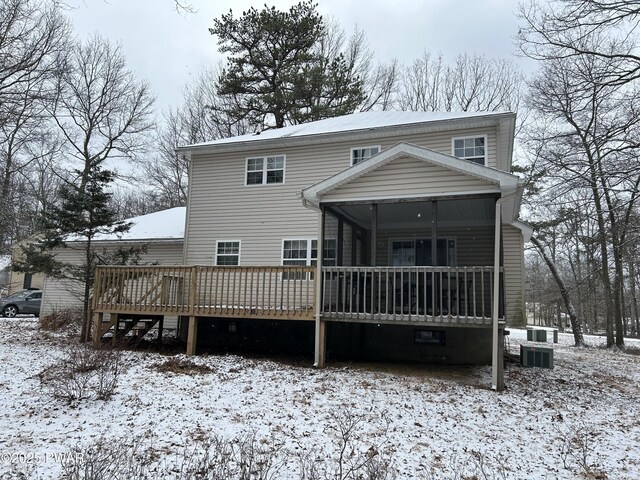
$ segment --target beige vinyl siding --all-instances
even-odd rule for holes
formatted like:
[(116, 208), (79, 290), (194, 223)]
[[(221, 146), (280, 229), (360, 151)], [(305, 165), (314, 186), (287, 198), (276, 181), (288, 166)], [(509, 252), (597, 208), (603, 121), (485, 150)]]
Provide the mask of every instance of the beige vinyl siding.
[(497, 186), (445, 168), (428, 164), (422, 161), (411, 158), (403, 158), (394, 161), (347, 184), (323, 196), (322, 200), (326, 202), (348, 198), (352, 200), (365, 199), (377, 199), (405, 197), (441, 196), (467, 192), (490, 192), (498, 190)]
[[(451, 266), (493, 266), (494, 229), (491, 225), (487, 227), (467, 227), (438, 228), (437, 238), (450, 238), (456, 240), (456, 265)], [(377, 265), (390, 265), (390, 251), (391, 241), (411, 239), (429, 239), (431, 234), (429, 230), (421, 234), (412, 230), (391, 230), (378, 232), (376, 246)]]
[[(82, 307), (83, 283), (46, 277), (44, 282), (41, 315), (47, 315), (64, 308)], [(182, 263), (183, 242), (147, 243), (147, 252), (140, 255), (140, 263), (145, 264), (178, 265)], [(82, 265), (84, 252), (80, 247), (72, 246), (68, 248), (60, 249), (56, 253), (56, 258), (60, 261), (77, 265)], [(164, 324), (165, 328), (176, 328), (177, 322), (176, 317), (167, 317)], [(131, 244), (116, 245), (112, 244), (104, 244), (106, 249), (130, 246)]]
[[(10, 279), (8, 285), (8, 293), (11, 294), (15, 293), (24, 289), (24, 284), (25, 274), (21, 272), (11, 271), (10, 274)], [(44, 284), (44, 275), (37, 273), (32, 275), (31, 284), (31, 288), (38, 288), (42, 289)]]
[[(383, 138), (379, 141), (370, 139), (312, 146), (305, 146), (214, 154), (193, 154), (190, 175), (190, 202), (187, 214), (187, 239), (184, 260), (186, 264), (214, 264), (215, 240), (233, 239), (242, 240), (241, 265), (279, 265), (281, 261), (281, 246), (283, 238), (317, 237), (318, 214), (302, 205), (299, 195), (302, 190), (349, 167), (351, 148), (371, 144), (380, 144), (383, 150), (402, 141), (430, 148), (451, 155), (452, 137), (480, 135), (487, 134), (489, 165), (495, 167), (496, 151), (495, 127), (489, 127), (416, 135), (408, 135)], [(246, 157), (257, 155), (275, 155), (286, 154), (285, 184), (278, 184), (245, 186)]]
[(524, 250), (522, 232), (512, 225), (503, 225), (503, 245), (504, 251), (503, 255), (505, 282), (506, 318), (509, 325), (516, 326), (521, 326), (525, 325), (524, 307)]

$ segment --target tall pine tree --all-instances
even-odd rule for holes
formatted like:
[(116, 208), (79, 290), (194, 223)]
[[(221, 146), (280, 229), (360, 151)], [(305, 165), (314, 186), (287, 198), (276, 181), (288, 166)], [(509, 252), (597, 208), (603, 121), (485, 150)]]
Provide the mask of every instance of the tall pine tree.
[(259, 128), (279, 128), (289, 124), (295, 124), (352, 113), (364, 99), (363, 83), (355, 71), (355, 66), (348, 63), (344, 54), (340, 52), (327, 53), (322, 51), (321, 42), (328, 33), (322, 17), (316, 10), (316, 5), (309, 1), (304, 1), (291, 7), (288, 12), (266, 7), (259, 11), (252, 7), (238, 18), (234, 18), (232, 11), (216, 20), (209, 32), (218, 37), (219, 50), (229, 55), (226, 66), (218, 77), (217, 88), (218, 94), (233, 100), (223, 108), (228, 116), (248, 121)]

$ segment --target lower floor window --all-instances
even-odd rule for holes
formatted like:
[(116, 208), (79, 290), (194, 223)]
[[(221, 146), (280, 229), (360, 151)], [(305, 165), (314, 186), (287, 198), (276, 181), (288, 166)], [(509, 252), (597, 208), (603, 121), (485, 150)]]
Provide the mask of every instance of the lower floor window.
[[(282, 266), (313, 266), (317, 265), (317, 239), (292, 239), (290, 240), (283, 240), (282, 261)], [(323, 260), (323, 265), (336, 266), (336, 259), (337, 243), (336, 239), (325, 239), (324, 243)], [(301, 279), (300, 274), (292, 274), (284, 273), (283, 278), (288, 279)], [(310, 279), (313, 279), (313, 273), (310, 273)]]
[(432, 255), (432, 239), (398, 240), (391, 241), (391, 264), (394, 266), (429, 266), (433, 265), (444, 266), (452, 266), (456, 265), (456, 246), (455, 239), (451, 238), (437, 238), (437, 262), (433, 262)]
[[(282, 263), (285, 266), (313, 266), (317, 264), (317, 239), (293, 239), (291, 240), (283, 240)], [(336, 265), (336, 257), (337, 243), (336, 239), (325, 239), (324, 243), (323, 258), (323, 264), (331, 266)]]
[(222, 240), (216, 242), (216, 265), (221, 266), (235, 266), (239, 265), (240, 247), (240, 241), (232, 241)]

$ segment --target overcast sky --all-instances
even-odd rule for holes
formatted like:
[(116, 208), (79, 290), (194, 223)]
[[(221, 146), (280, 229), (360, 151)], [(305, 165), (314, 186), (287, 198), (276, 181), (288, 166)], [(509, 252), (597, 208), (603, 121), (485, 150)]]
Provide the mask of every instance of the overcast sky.
[[(79, 6), (68, 11), (76, 32), (82, 39), (95, 32), (121, 45), (129, 66), (139, 77), (148, 81), (156, 97), (156, 109), (160, 111), (179, 104), (181, 87), (206, 66), (216, 64), (222, 57), (217, 51), (216, 39), (208, 31), (213, 19), (232, 9), (235, 17), (251, 6), (261, 9), (265, 2), (244, 0), (190, 0), (196, 13), (178, 14), (172, 0), (75, 0)], [(517, 31), (516, 0), (318, 0), (318, 9), (321, 14), (335, 17), (348, 34), (357, 26), (367, 34), (370, 46), (380, 60), (389, 60), (395, 57), (407, 64), (422, 54), (425, 49), (435, 53), (442, 52), (448, 60), (464, 52), (474, 52), (492, 57), (512, 58), (518, 62), (523, 61), (513, 56), (516, 51), (512, 40)], [(298, 1), (278, 0), (267, 4), (286, 10)]]

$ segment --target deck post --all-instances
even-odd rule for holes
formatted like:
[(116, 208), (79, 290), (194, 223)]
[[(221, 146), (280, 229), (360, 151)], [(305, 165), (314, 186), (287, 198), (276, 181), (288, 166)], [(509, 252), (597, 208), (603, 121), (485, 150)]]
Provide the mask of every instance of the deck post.
[(163, 315), (159, 317), (157, 343), (160, 344), (162, 343), (163, 332), (164, 322), (164, 315)]
[(114, 331), (112, 339), (112, 347), (115, 347), (117, 343), (117, 336), (120, 326), (120, 316), (119, 314), (115, 314), (116, 319), (115, 317)]
[(196, 354), (197, 332), (197, 325), (198, 319), (194, 316), (190, 316), (189, 319), (188, 333), (187, 342), (187, 347), (186, 354), (191, 356)]
[(94, 327), (93, 336), (93, 344), (95, 348), (101, 347), (102, 325), (104, 313), (100, 312), (98, 313), (94, 313), (93, 318)]
[(322, 318), (323, 301), (322, 294), (322, 267), (324, 251), (324, 242), (325, 214), (324, 207), (322, 207), (318, 218), (317, 262), (315, 277), (316, 299), (315, 311), (316, 316), (315, 323), (315, 344), (314, 367), (319, 368), (324, 368), (325, 364), (326, 342), (326, 326), (325, 322)]
[(494, 269), (492, 313), (492, 389), (498, 391), (504, 391), (504, 372), (503, 368), (504, 356), (504, 338), (500, 339), (499, 316), (499, 296), (500, 290), (499, 286), (500, 272), (501, 217), (501, 202), (499, 198), (496, 202), (495, 219), (494, 250)]

